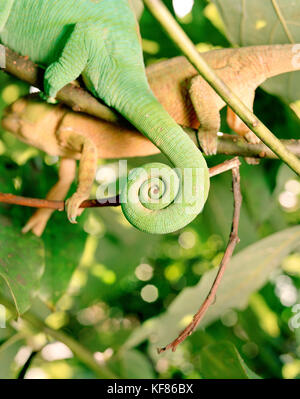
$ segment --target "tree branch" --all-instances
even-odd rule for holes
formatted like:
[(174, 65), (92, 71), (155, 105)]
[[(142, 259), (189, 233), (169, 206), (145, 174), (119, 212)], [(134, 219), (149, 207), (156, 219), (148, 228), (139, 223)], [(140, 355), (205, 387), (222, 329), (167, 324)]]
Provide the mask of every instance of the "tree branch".
[(300, 176), (300, 160), (293, 154), (285, 148), (285, 147), (276, 137), (239, 99), (235, 94), (216, 74), (209, 66), (201, 56), (192, 42), (185, 33), (161, 0), (144, 0), (145, 4), (155, 18), (163, 27), (171, 39), (179, 48), (200, 74), (214, 89), (217, 93), (243, 121), (267, 146), (295, 172)]
[(171, 348), (173, 352), (174, 352), (179, 344), (183, 342), (188, 336), (190, 336), (197, 327), (209, 308), (213, 303), (215, 301), (216, 293), (227, 266), (232, 256), (234, 249), (239, 241), (238, 230), (240, 216), (240, 212), (242, 201), (242, 197), (240, 189), (240, 178), (239, 167), (240, 163), (236, 157), (235, 162), (236, 162), (232, 170), (234, 200), (234, 210), (232, 227), (229, 241), (218, 271), (217, 275), (211, 288), (205, 300), (193, 318), (192, 322), (182, 331), (176, 339), (165, 347), (157, 350), (159, 354)]

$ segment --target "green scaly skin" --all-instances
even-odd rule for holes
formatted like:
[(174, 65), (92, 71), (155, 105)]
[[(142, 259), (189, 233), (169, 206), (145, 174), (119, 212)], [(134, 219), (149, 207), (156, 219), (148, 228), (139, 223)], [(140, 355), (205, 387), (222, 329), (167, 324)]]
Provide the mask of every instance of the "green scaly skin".
[(93, 94), (118, 111), (157, 146), (169, 159), (177, 171), (176, 176), (164, 164), (152, 165), (154, 169), (160, 169), (153, 178), (149, 164), (145, 169), (147, 173), (136, 170), (129, 174), (127, 188), (123, 189), (121, 197), (124, 215), (134, 226), (143, 231), (159, 234), (167, 233), (180, 229), (192, 221), (202, 209), (207, 198), (209, 189), (209, 174), (205, 160), (194, 144), (157, 101), (150, 89), (146, 78), (136, 19), (127, 0), (0, 0), (0, 39), (1, 43), (22, 55), (27, 55), (33, 61), (46, 68), (44, 88), (46, 94), (53, 99), (61, 88), (82, 75), (87, 87)]

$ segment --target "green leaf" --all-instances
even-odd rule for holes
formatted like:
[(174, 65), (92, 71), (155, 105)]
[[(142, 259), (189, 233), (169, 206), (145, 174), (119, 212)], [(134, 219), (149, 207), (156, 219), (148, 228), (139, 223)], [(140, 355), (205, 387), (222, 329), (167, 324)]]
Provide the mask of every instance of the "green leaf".
[(209, 379), (256, 379), (261, 378), (251, 370), (247, 366), (234, 345), (229, 342), (219, 342), (219, 343), (207, 345), (200, 351), (200, 369), (202, 377)]
[[(225, 273), (222, 281), (218, 289), (216, 301), (209, 309), (199, 326), (204, 327), (216, 320), (229, 309), (233, 308), (238, 309), (242, 309), (246, 308), (251, 294), (263, 287), (268, 280), (271, 272), (280, 266), (283, 259), (294, 250), (299, 247), (300, 239), (300, 226), (296, 226), (272, 235), (246, 248), (233, 257)], [(133, 347), (147, 339), (151, 336), (151, 342), (157, 346), (163, 346), (172, 341), (175, 337), (188, 323), (206, 297), (216, 276), (217, 270), (214, 269), (207, 272), (196, 286), (187, 288), (182, 291), (171, 304), (166, 312), (159, 317), (148, 320), (138, 329), (133, 334), (127, 342), (126, 347)]]
[[(264, 1), (258, 0), (212, 0), (218, 8), (226, 28), (227, 38), (235, 45), (243, 46), (269, 44), (300, 43), (300, 26), (299, 22), (300, 8), (300, 0), (291, 1), (283, 0)], [(300, 99), (300, 72), (290, 73), (269, 80), (263, 86), (266, 90), (275, 95), (279, 96), (287, 102), (292, 103)]]
[(44, 270), (44, 248), (41, 240), (33, 235), (24, 235), (20, 232), (19, 228), (15, 228), (4, 224), (4, 218), (0, 218), (1, 227), (0, 236), (0, 275), (5, 281), (8, 286), (16, 307), (18, 313), (21, 314), (30, 308), (32, 301), (38, 290), (41, 277)]

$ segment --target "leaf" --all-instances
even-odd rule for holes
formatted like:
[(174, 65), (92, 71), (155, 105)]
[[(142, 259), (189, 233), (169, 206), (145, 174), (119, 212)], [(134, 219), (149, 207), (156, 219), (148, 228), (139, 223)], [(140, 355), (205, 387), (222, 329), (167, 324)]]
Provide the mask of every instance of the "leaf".
[(85, 244), (85, 239), (87, 235), (79, 225), (73, 225), (67, 221), (65, 213), (60, 213), (56, 212), (52, 217), (43, 235), (46, 255), (45, 260), (45, 271), (41, 283), (40, 295), (43, 299), (55, 304), (65, 292), (69, 284), (73, 274), (79, 263)]
[[(274, 0), (265, 1), (257, 0), (213, 0), (217, 7), (225, 24), (227, 36), (233, 45), (245, 46), (271, 44), (300, 43), (300, 1)], [(279, 96), (288, 103), (293, 103), (300, 99), (300, 72), (286, 74), (273, 78), (263, 85), (264, 89), (273, 94)]]
[(204, 347), (200, 353), (200, 369), (202, 377), (209, 379), (256, 379), (261, 378), (251, 370), (247, 366), (234, 345), (229, 342), (218, 342), (220, 343), (211, 344)]
[[(204, 327), (216, 320), (227, 310), (232, 308), (239, 309), (245, 309), (248, 303), (250, 295), (265, 285), (269, 277), (271, 272), (280, 266), (281, 262), (285, 257), (299, 246), (300, 242), (300, 226), (296, 226), (272, 235), (246, 248), (233, 257), (225, 273), (217, 294), (216, 302), (209, 309), (200, 326)], [(187, 288), (182, 291), (171, 304), (166, 312), (159, 317), (148, 320), (138, 329), (133, 334), (126, 343), (126, 347), (133, 347), (147, 339), (151, 336), (151, 342), (159, 346), (162, 346), (172, 341), (175, 337), (188, 323), (206, 297), (210, 289), (218, 270), (214, 269), (207, 272), (196, 286)]]
[(9, 379), (15, 377), (13, 371), (13, 365), (14, 359), (18, 351), (24, 342), (23, 334), (17, 333), (11, 337), (3, 343), (0, 347), (0, 379)]
[(122, 355), (122, 361), (121, 372), (122, 378), (133, 379), (151, 379), (155, 378), (154, 372), (150, 362), (143, 353), (133, 350), (127, 350)]
[(23, 235), (18, 228), (10, 226), (4, 225), (4, 220), (2, 217), (0, 220), (1, 227), (0, 236), (0, 275), (5, 281), (8, 286), (16, 307), (18, 313), (21, 314), (30, 308), (32, 301), (38, 290), (41, 277), (44, 270), (44, 248), (41, 240), (33, 235)]
[[(10, 193), (14, 192), (13, 178), (15, 177), (15, 172), (17, 167), (8, 157), (2, 156), (0, 167), (0, 192), (3, 192)], [(2, 213), (2, 208), (1, 211)]]

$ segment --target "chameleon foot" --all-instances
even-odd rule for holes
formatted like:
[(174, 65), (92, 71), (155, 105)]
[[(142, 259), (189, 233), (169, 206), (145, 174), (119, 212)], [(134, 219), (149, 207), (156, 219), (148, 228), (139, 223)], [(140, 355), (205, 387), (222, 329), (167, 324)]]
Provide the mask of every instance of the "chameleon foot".
[(80, 209), (80, 206), (82, 202), (88, 198), (87, 196), (83, 196), (76, 193), (72, 196), (72, 197), (67, 200), (65, 205), (69, 221), (73, 224), (77, 224), (76, 218), (81, 215), (84, 210), (85, 209)]
[(39, 92), (39, 97), (43, 100), (50, 104), (57, 104), (58, 102), (55, 97), (50, 97), (44, 93), (43, 92)]
[(47, 209), (38, 209), (32, 216), (25, 225), (22, 230), (22, 233), (27, 233), (30, 231), (37, 236), (40, 237), (43, 233), (50, 217), (51, 217), (52, 211)]
[(246, 160), (247, 164), (252, 165), (259, 165), (260, 163), (260, 159), (251, 157), (245, 157), (245, 162)]
[(52, 104), (57, 104), (58, 102), (55, 97), (48, 97), (47, 99), (47, 103)]
[(211, 134), (211, 132), (204, 132), (200, 131), (198, 134), (199, 141), (202, 149), (205, 155), (211, 156), (212, 155), (216, 155), (217, 153), (217, 137), (215, 134)]

